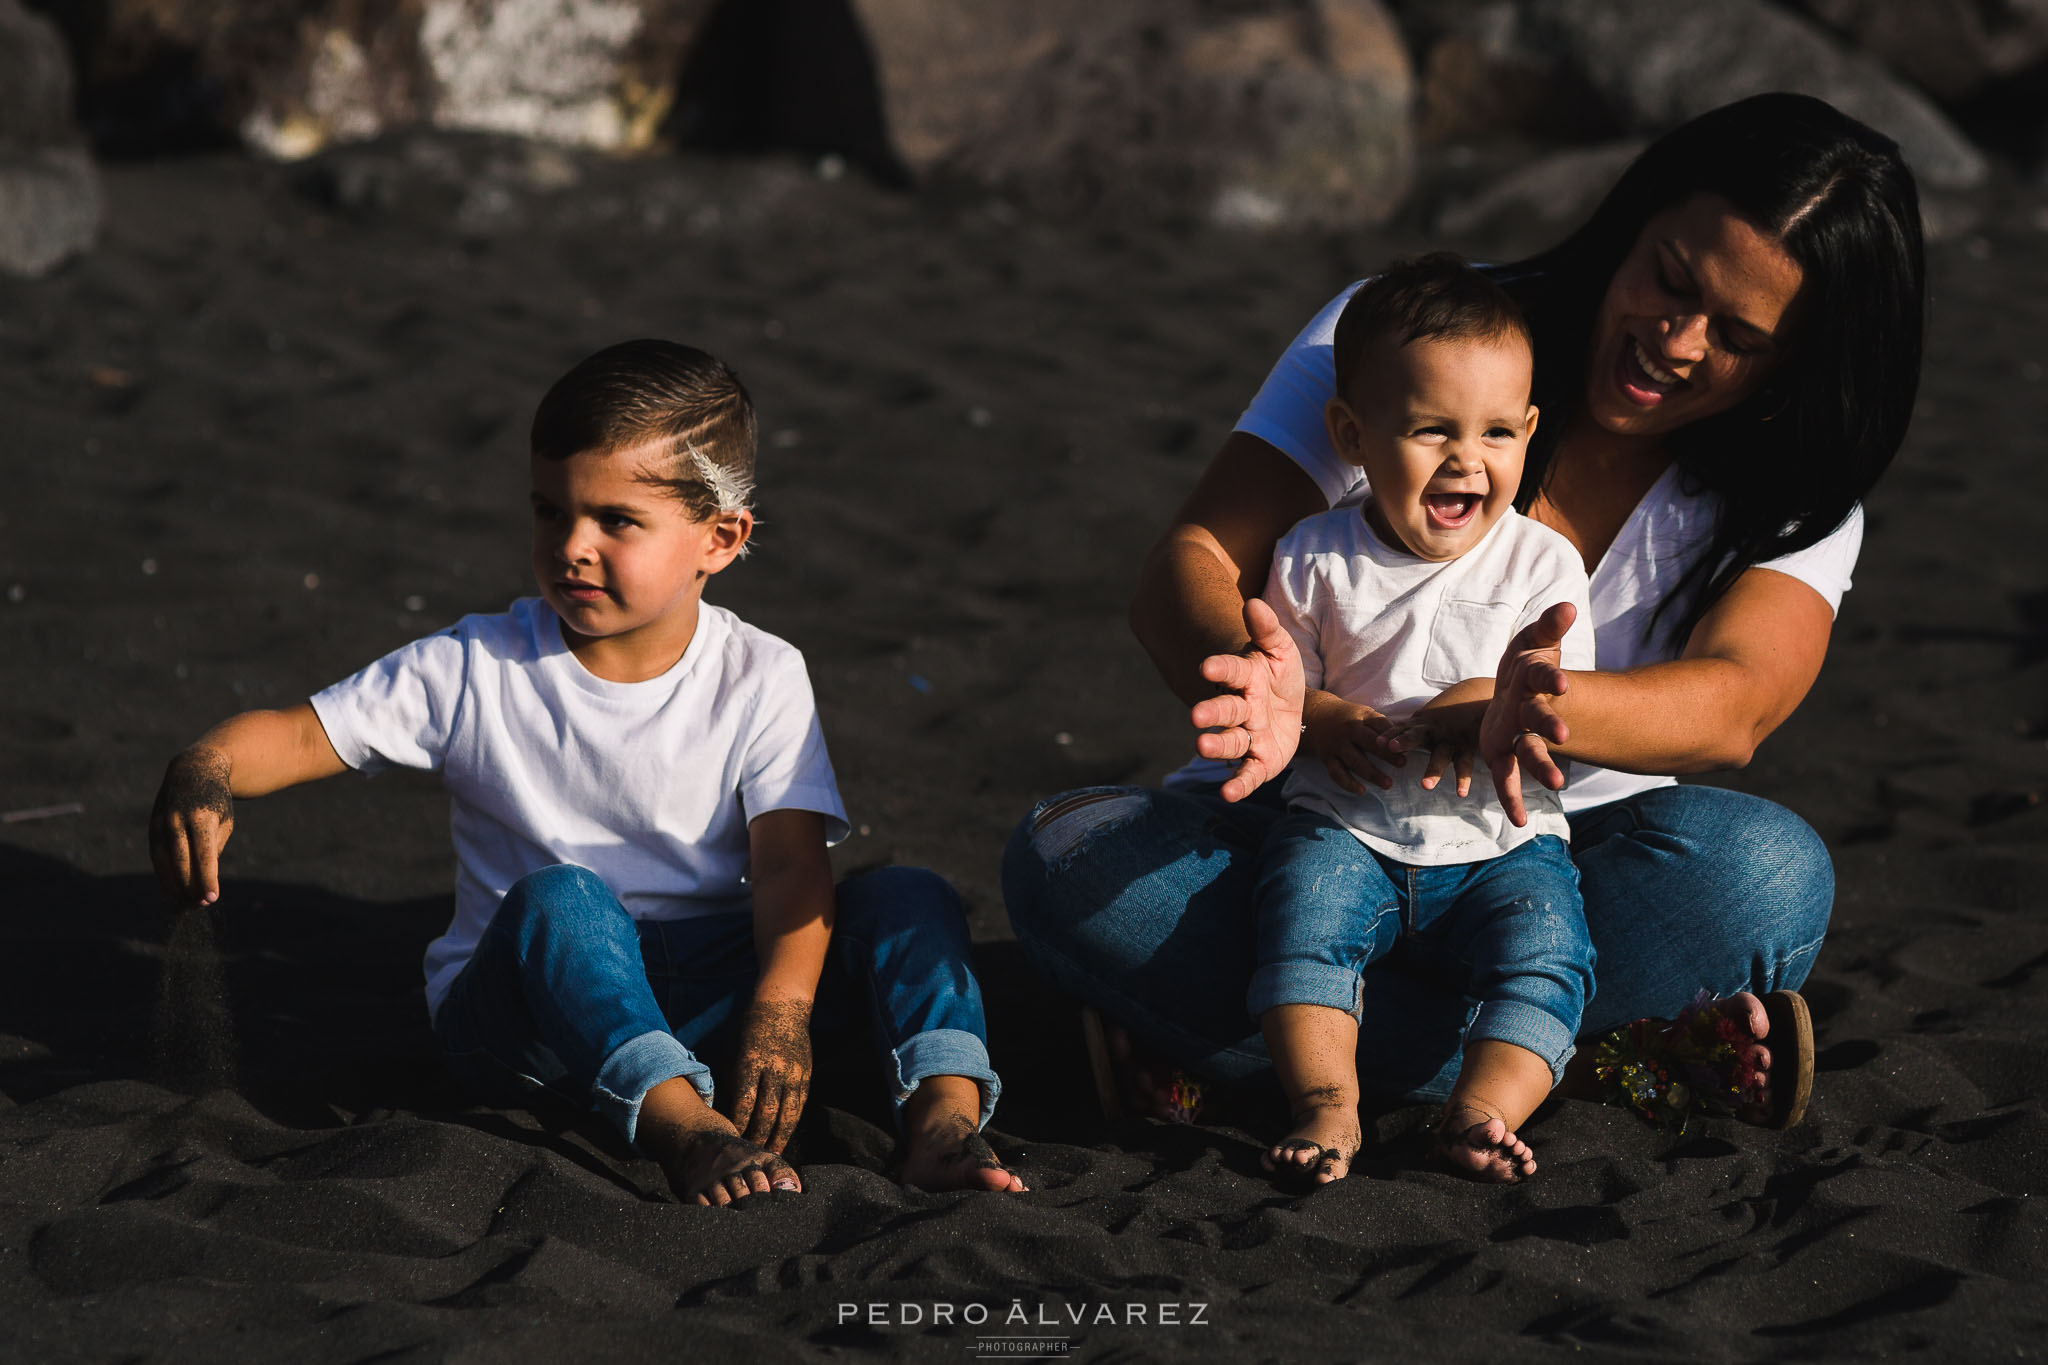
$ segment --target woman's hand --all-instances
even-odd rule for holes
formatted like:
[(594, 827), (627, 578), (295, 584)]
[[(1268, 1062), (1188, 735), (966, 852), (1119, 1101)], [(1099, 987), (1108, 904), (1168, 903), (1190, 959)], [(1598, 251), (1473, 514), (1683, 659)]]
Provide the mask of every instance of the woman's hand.
[(1553, 605), (1509, 642), (1496, 675), (1494, 696), (1480, 725), (1479, 750), (1491, 773), (1499, 799), (1513, 826), (1524, 827), (1528, 818), (1521, 794), (1522, 764), (1544, 786), (1557, 791), (1565, 785), (1565, 775), (1549, 753), (1549, 745), (1567, 743), (1570, 731), (1553, 706), (1554, 699), (1567, 691), (1569, 682), (1561, 663), (1562, 641), (1576, 619), (1576, 609), (1568, 602)]
[(1241, 654), (1211, 655), (1201, 662), (1201, 677), (1223, 689), (1221, 695), (1198, 702), (1190, 712), (1191, 722), (1202, 731), (1195, 748), (1205, 758), (1239, 762), (1238, 770), (1218, 791), (1226, 802), (1241, 801), (1284, 770), (1293, 757), (1300, 741), (1305, 690), (1303, 669), (1296, 645), (1269, 606), (1256, 596), (1245, 601), (1243, 619), (1250, 641)]
[(1404, 749), (1427, 749), (1430, 755), (1420, 780), (1423, 789), (1433, 790), (1447, 772), (1453, 774), (1457, 796), (1469, 796), (1474, 760), (1479, 754), (1482, 725), (1493, 694), (1493, 680), (1480, 678), (1455, 683), (1422, 707), (1390, 736), (1390, 742)]
[(738, 1054), (733, 1123), (747, 1140), (778, 1154), (784, 1150), (804, 1107), (813, 1066), (809, 1026), (811, 1001), (795, 999), (767, 999), (754, 998), (742, 1025)]

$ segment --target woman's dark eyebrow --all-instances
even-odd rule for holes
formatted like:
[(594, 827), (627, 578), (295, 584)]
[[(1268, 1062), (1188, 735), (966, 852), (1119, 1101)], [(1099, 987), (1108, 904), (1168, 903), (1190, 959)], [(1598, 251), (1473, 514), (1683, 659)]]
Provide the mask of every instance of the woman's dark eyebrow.
[[(1720, 314), (1723, 324), (1742, 328), (1761, 345), (1769, 346), (1774, 344), (1775, 338), (1771, 332), (1735, 314)], [(1668, 238), (1660, 240), (1660, 245), (1669, 255), (1683, 273), (1688, 284), (1697, 290), (1698, 283), (1690, 265), (1674, 240)]]

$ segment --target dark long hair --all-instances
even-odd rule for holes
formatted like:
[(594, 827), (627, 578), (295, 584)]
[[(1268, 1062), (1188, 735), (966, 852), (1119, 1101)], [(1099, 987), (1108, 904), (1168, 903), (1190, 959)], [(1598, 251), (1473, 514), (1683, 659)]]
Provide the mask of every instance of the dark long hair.
[(1655, 610), (1651, 626), (1676, 610), (1682, 640), (1743, 571), (1759, 562), (1811, 546), (1838, 528), (1892, 460), (1908, 427), (1921, 369), (1925, 300), (1923, 243), (1915, 183), (1894, 142), (1812, 96), (1776, 93), (1751, 97), (1699, 116), (1656, 140), (1629, 166), (1586, 224), (1556, 246), (1496, 274), (1525, 310), (1537, 336), (1533, 399), (1545, 417), (1529, 452), (1516, 505), (1525, 509), (1543, 487), (1558, 439), (1585, 401), (1587, 353), (1607, 287), (1651, 217), (1700, 193), (1718, 194), (1783, 247), (1804, 273), (1795, 331), (1764, 387), (1733, 408), (1689, 424), (1664, 439), (1692, 489), (1718, 493), (1723, 501), (1710, 544)]

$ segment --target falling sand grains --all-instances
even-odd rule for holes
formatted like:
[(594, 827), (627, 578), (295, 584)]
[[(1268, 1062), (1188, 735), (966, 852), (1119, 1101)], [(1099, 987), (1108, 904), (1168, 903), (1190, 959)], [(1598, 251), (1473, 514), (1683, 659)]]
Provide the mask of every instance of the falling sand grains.
[(216, 934), (217, 908), (185, 907), (172, 912), (161, 967), (151, 1043), (153, 1071), (159, 1082), (184, 1088), (205, 1090), (236, 1085), (237, 1047)]

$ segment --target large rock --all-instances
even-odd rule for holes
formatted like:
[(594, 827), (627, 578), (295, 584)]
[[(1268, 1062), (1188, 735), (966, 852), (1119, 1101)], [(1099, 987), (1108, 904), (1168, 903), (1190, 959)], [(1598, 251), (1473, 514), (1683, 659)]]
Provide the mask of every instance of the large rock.
[(2048, 60), (2048, 0), (1797, 0), (1803, 9), (1944, 101), (1963, 102), (1995, 84), (2024, 74)]
[(1678, 6), (1659, 0), (1439, 0), (1402, 11), (1425, 47), (1458, 40), (1471, 61), (1507, 70), (1526, 83), (1529, 71), (1545, 72), (1564, 101), (1578, 102), (1590, 91), (1611, 116), (1616, 134), (1653, 135), (1714, 107), (1767, 90), (1795, 90), (1818, 96), (1895, 138), (1925, 186), (1942, 191), (1970, 190), (1984, 183), (1989, 170), (1982, 154), (1927, 98), (1804, 19), (1757, 0), (1713, 0)]
[(1518, 245), (1531, 250), (1544, 241), (1560, 238), (1584, 221), (1646, 144), (1632, 140), (1560, 150), (1507, 171), (1469, 194), (1453, 198), (1431, 215), (1433, 228), (1455, 239), (1489, 238), (1505, 234), (1537, 233), (1540, 241)]
[(1407, 194), (1413, 171), (1413, 74), (1402, 38), (1378, 0), (1304, 0), (1195, 5), (1162, 0), (1110, 5), (1090, 0), (851, 0), (868, 44), (885, 121), (897, 156), (913, 177), (964, 178), (1058, 208), (1113, 206), (1188, 212), (1244, 226), (1371, 224), (1388, 219)]
[(0, 0), (0, 268), (16, 274), (39, 275), (90, 246), (97, 234), (102, 211), (97, 174), (73, 120), (71, 60), (59, 33), (49, 22), (24, 10), (17, 0)]
[(288, 160), (406, 126), (496, 132), (613, 150), (639, 149), (652, 142), (672, 95), (683, 54), (716, 0), (304, 0), (106, 0), (97, 7), (79, 7), (67, 25), (73, 42), (85, 52), (88, 95), (112, 143), (147, 150), (153, 139), (187, 142), (232, 138)]

